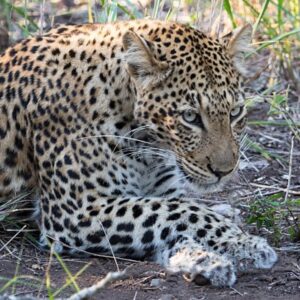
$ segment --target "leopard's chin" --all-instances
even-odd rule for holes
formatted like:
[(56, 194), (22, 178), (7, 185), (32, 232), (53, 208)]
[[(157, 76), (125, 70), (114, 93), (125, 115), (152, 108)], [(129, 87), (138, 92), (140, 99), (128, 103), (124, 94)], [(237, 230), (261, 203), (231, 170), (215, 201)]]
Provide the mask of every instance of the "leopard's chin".
[(204, 177), (201, 180), (194, 176), (190, 174), (180, 165), (179, 164), (179, 168), (182, 174), (185, 176), (186, 180), (186, 189), (188, 193), (199, 194), (205, 194), (210, 193), (217, 192), (221, 191), (226, 183), (231, 179), (234, 172), (231, 173), (226, 176), (221, 178), (221, 179), (213, 177), (208, 177), (206, 181)]
[(224, 186), (225, 182), (219, 182), (221, 181), (214, 183), (209, 183), (197, 182), (197, 180), (193, 180), (195, 181), (188, 181), (187, 186), (187, 190), (192, 193), (202, 194), (206, 194), (216, 192), (218, 192), (222, 190)]

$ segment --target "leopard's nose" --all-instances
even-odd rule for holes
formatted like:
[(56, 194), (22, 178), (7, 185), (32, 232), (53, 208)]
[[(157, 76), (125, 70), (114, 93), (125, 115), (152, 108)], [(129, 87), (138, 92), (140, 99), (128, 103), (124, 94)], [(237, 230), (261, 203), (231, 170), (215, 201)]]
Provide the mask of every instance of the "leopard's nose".
[(208, 170), (214, 174), (214, 175), (220, 179), (225, 176), (229, 174), (234, 170), (232, 169), (226, 171), (215, 169), (210, 165), (212, 164), (208, 164), (207, 166)]

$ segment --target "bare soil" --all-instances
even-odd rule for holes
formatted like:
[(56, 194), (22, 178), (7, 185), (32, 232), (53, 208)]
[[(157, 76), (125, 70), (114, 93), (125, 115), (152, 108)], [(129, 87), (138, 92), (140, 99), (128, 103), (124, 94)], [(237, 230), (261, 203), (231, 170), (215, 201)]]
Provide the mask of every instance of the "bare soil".
[[(206, 285), (201, 286), (186, 281), (181, 274), (168, 274), (159, 266), (155, 264), (144, 262), (132, 263), (119, 261), (118, 264), (120, 269), (128, 268), (128, 279), (117, 281), (112, 284), (107, 288), (98, 292), (92, 299), (109, 299), (113, 300), (128, 299), (159, 299), (163, 300), (184, 299), (253, 299), (254, 294), (256, 299), (299, 299), (300, 293), (300, 271), (298, 267), (300, 256), (283, 253), (280, 256), (280, 260), (272, 270), (268, 271), (259, 271), (255, 270), (245, 273), (239, 274), (239, 279), (234, 288), (217, 288)], [(108, 271), (116, 271), (116, 265), (112, 259), (73, 259), (63, 258), (73, 275), (88, 263), (91, 263), (87, 270), (78, 278), (77, 283), (81, 288), (87, 287), (95, 283), (106, 275)], [(36, 277), (42, 280), (45, 276), (45, 272), (48, 266), (48, 255), (44, 255), (33, 249), (26, 249), (22, 257), (19, 270), (19, 274)], [(57, 261), (53, 261), (50, 274), (52, 287), (55, 290), (62, 286), (66, 279), (66, 274)], [(1, 260), (0, 265), (0, 276), (12, 278), (14, 275), (16, 263), (10, 256)], [(42, 298), (47, 296), (45, 289), (26, 285), (17, 285), (15, 295), (24, 295), (28, 293)], [(63, 298), (68, 296), (76, 290), (69, 288), (62, 292), (59, 296)], [(25, 279), (27, 285), (34, 281), (29, 279)]]

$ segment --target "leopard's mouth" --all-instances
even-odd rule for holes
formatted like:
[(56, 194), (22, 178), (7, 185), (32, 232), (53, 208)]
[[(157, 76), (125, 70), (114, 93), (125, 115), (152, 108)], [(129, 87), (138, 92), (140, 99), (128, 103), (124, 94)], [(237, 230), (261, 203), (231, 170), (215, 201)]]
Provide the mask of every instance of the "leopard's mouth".
[(198, 176), (191, 171), (190, 172), (185, 168), (183, 166), (181, 162), (177, 162), (178, 167), (181, 173), (185, 178), (188, 184), (188, 188), (194, 192), (207, 193), (215, 192), (221, 190), (225, 182), (219, 178), (213, 177), (207, 177), (207, 179), (206, 179), (203, 174), (202, 177)]

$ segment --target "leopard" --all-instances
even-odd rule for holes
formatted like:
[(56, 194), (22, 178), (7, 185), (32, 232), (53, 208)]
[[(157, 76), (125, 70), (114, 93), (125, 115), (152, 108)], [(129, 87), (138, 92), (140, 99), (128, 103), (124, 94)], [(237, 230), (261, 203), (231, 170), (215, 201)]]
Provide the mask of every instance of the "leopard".
[(201, 277), (218, 287), (234, 286), (239, 271), (252, 268), (269, 269), (277, 262), (277, 254), (264, 238), (247, 233), (232, 219), (200, 201), (203, 194), (221, 189), (238, 169), (240, 140), (246, 120), (244, 54), (251, 41), (251, 25), (242, 26), (221, 37), (214, 37), (191, 26), (177, 22), (141, 19), (103, 24), (60, 25), (43, 34), (24, 39), (4, 51), (0, 58), (0, 197), (11, 196), (26, 190), (35, 190), (35, 217), (40, 230), (40, 245), (45, 248), (50, 242), (56, 252), (73, 255), (77, 253), (100, 254), (151, 260), (161, 265), (171, 272), (182, 272), (192, 280)]

